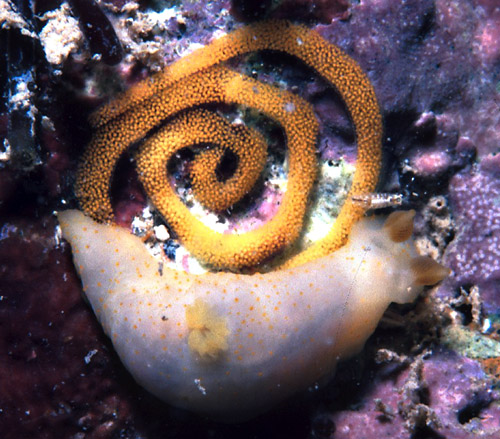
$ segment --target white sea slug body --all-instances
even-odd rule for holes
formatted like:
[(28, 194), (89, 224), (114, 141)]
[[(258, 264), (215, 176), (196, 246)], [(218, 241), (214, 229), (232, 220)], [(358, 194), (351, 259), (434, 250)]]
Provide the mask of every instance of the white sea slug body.
[[(354, 227), (347, 245), (332, 254), (297, 267), (262, 274), (246, 275), (227, 273), (188, 274), (170, 269), (159, 270), (159, 263), (147, 250), (140, 239), (121, 227), (98, 224), (77, 211), (67, 211), (59, 214), (64, 237), (71, 243), (75, 264), (82, 280), (85, 293), (95, 313), (126, 367), (143, 387), (170, 404), (224, 420), (245, 419), (264, 411), (292, 394), (333, 373), (337, 361), (360, 350), (391, 302), (405, 303), (413, 301), (421, 289), (420, 285), (435, 282), (446, 275), (439, 264), (418, 258), (411, 241), (395, 242), (389, 227), (382, 227), (381, 220), (362, 220)], [(437, 276), (437, 280), (426, 281), (429, 270)]]

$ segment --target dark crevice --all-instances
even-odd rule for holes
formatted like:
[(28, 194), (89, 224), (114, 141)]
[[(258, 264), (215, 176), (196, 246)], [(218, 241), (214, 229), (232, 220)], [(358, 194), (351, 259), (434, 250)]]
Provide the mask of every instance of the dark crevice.
[(483, 399), (479, 398), (473, 398), (473, 400), (463, 408), (459, 410), (457, 414), (457, 418), (460, 424), (465, 424), (469, 422), (474, 418), (479, 417), (481, 411), (489, 406), (489, 402)]
[(463, 325), (466, 326), (473, 322), (472, 310), (472, 306), (467, 304), (464, 304), (454, 308), (463, 315)]
[(418, 427), (413, 434), (412, 433), (411, 439), (446, 439), (446, 437), (440, 434), (431, 428), (427, 426), (422, 426), (424, 427)]
[(225, 149), (222, 157), (217, 165), (215, 170), (217, 181), (224, 183), (233, 176), (237, 169), (238, 168), (239, 158), (235, 153), (228, 149)]

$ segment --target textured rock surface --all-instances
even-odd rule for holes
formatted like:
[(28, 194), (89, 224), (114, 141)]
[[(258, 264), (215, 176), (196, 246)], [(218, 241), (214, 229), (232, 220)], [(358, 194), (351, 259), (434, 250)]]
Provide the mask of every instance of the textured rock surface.
[[(72, 266), (68, 246), (57, 244), (53, 210), (75, 205), (72, 184), (77, 159), (90, 136), (86, 117), (100, 102), (218, 33), (230, 31), (243, 18), (228, 1), (186, 2), (152, 8), (144, 2), (100, 1), (123, 45), (124, 61), (113, 68), (92, 57), (84, 39), (56, 68), (47, 61), (38, 36), (47, 23), (38, 17), (62, 6), (60, 1), (34, 1), (34, 12), (21, 0), (2, 10), (0, 35), (2, 64), (12, 66), (0, 85), (9, 102), (0, 102), (0, 222), (0, 436), (7, 438), (30, 437), (107, 438), (270, 437), (281, 438), (366, 438), (390, 436), (405, 438), (496, 438), (500, 436), (499, 358), (492, 347), (500, 340), (500, 183), (500, 9), (496, 0), (429, 0), (344, 2), (304, 1), (261, 2), (268, 17), (305, 18), (307, 23), (358, 61), (373, 83), (383, 111), (386, 137), (384, 147), (386, 161), (381, 190), (404, 193), (404, 206), (417, 209), (418, 244), (421, 250), (440, 258), (454, 271), (444, 283), (426, 294), (413, 308), (392, 308), (362, 354), (341, 366), (334, 380), (320, 390), (310, 389), (276, 411), (243, 425), (219, 425), (170, 408), (140, 389), (122, 367), (80, 295), (80, 285)], [(355, 158), (354, 132), (341, 102), (321, 81), (309, 79), (309, 72), (283, 68), (284, 82), (314, 104), (321, 123), (319, 150), (324, 159)], [(144, 195), (125, 159), (115, 183), (119, 221), (125, 224), (145, 205)], [(260, 69), (256, 60), (256, 76), (275, 78), (275, 70)], [(449, 328), (459, 328), (466, 339), (458, 343)]]

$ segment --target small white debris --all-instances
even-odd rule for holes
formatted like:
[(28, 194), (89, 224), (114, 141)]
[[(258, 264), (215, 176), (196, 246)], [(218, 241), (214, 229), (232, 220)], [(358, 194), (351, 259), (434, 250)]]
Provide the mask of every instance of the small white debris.
[(167, 8), (160, 12), (149, 12), (148, 16), (150, 20), (156, 23), (164, 23), (173, 18), (177, 18), (178, 12), (177, 8), (175, 7), (170, 7), (172, 8)]
[[(54, 236), (56, 246), (58, 246), (61, 244), (62, 240), (62, 231), (60, 225), (58, 224), (55, 229)], [(53, 211), (53, 215), (55, 215), (58, 213), (55, 211)]]
[(149, 207), (150, 206), (146, 206), (140, 215), (134, 217), (131, 224), (133, 233), (137, 235), (141, 236), (149, 231), (153, 228), (153, 216)]
[(491, 328), (492, 327), (491, 322), (489, 318), (485, 318), (482, 325), (481, 330), (482, 333), (485, 334), (489, 332)]
[(30, 90), (30, 86), (33, 86), (35, 81), (33, 75), (30, 71), (26, 71), (25, 73), (17, 77), (11, 79), (12, 84), (15, 84), (14, 92), (9, 97), (9, 106), (11, 110), (22, 110), (31, 111), (30, 117), (34, 117), (33, 111), (37, 110), (29, 110), (32, 105), (33, 92)]
[(201, 379), (198, 378), (194, 380), (194, 382), (200, 392), (204, 395), (206, 395), (206, 390), (201, 384)]
[(160, 241), (167, 241), (170, 237), (169, 233), (165, 225), (161, 224), (159, 225), (154, 227), (154, 231), (156, 239)]
[(18, 13), (13, 3), (9, 1), (5, 0), (0, 0), (0, 29), (19, 29), (22, 35), (30, 37), (34, 39), (39, 39), (35, 32), (31, 30), (30, 26), (22, 16), (22, 15)]
[(212, 35), (213, 40), (219, 39), (227, 35), (227, 31), (226, 33), (223, 29), (216, 29), (213, 33), (213, 37)]
[(45, 13), (39, 20), (47, 22), (39, 34), (42, 45), (43, 45), (47, 60), (52, 64), (57, 65), (61, 65), (70, 54), (76, 52), (83, 44), (84, 38), (77, 21), (72, 15), (68, 3), (64, 2), (60, 8)]
[(91, 358), (99, 351), (96, 349), (92, 349), (94, 350), (89, 351), (85, 357), (84, 358), (85, 364), (89, 364), (91, 360)]
[(9, 139), (4, 139), (3, 144), (3, 146), (0, 151), (0, 161), (2, 162), (6, 162), (10, 160), (11, 154), (11, 149), (10, 142), (7, 140)]
[(180, 48), (177, 49), (176, 52), (180, 57), (183, 57), (195, 51), (204, 47), (204, 45), (199, 43), (195, 43), (191, 42), (187, 47), (182, 49)]

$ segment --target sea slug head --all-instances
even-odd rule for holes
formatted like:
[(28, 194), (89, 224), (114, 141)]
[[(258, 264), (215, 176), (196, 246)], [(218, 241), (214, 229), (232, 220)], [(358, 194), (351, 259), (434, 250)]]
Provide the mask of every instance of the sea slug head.
[(392, 241), (397, 243), (406, 241), (412, 236), (413, 230), (413, 220), (416, 213), (414, 209), (406, 211), (396, 211), (390, 214), (387, 218), (384, 224), (384, 228), (387, 234)]
[(420, 256), (412, 259), (411, 264), (412, 271), (414, 278), (414, 284), (417, 285), (432, 286), (446, 278), (451, 272), (451, 270), (437, 262), (428, 256)]
[[(431, 286), (441, 281), (450, 274), (450, 270), (444, 266), (427, 256), (414, 256), (410, 262), (411, 274), (413, 278), (412, 284), (416, 286)], [(410, 239), (413, 233), (413, 222), (416, 212), (414, 210), (402, 211), (396, 211), (390, 214), (385, 221), (383, 228), (385, 233), (389, 240), (395, 243), (401, 243)]]

